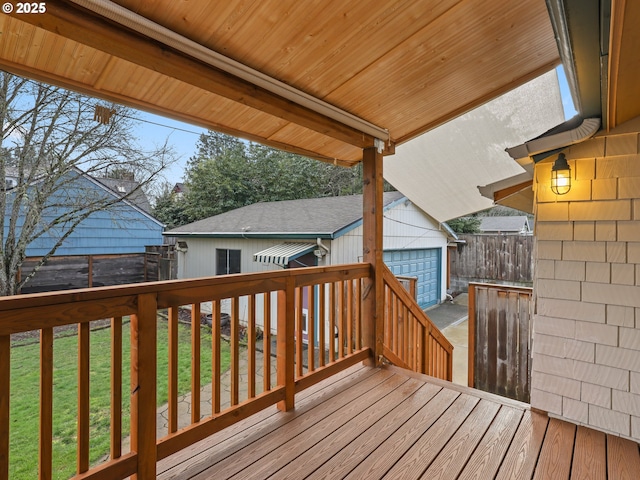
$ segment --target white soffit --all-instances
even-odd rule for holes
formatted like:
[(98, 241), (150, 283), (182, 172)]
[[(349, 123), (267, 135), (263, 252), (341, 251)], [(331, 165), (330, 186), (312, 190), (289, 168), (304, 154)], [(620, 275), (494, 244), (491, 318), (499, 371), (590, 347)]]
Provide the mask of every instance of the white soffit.
[(492, 207), (493, 202), (481, 196), (477, 186), (486, 185), (523, 173), (524, 169), (515, 162), (505, 151), (507, 147), (520, 144), (565, 121), (557, 76), (554, 70), (504, 95), (396, 148), (396, 154), (384, 158), (384, 178), (401, 191), (413, 202), (440, 222)]

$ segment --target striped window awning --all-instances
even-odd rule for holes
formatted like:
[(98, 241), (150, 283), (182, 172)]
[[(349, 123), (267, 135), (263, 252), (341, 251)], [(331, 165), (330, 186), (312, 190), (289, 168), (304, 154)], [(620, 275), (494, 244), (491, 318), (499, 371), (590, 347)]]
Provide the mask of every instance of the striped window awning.
[(254, 261), (262, 263), (271, 263), (282, 266), (286, 266), (291, 261), (314, 250), (318, 246), (314, 243), (304, 243), (284, 242), (261, 251), (254, 254)]

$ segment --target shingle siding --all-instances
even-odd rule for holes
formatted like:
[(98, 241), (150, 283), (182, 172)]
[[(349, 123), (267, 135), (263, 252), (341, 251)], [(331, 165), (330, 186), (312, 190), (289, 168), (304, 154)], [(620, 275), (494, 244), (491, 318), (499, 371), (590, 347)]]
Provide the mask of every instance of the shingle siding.
[(614, 133), (594, 138), (566, 150), (573, 176), (572, 192), (564, 196), (554, 196), (548, 187), (550, 163), (537, 165), (534, 180), (536, 220), (535, 232), (538, 248), (534, 286), (537, 297), (537, 313), (534, 324), (531, 403), (533, 407), (548, 411), (552, 415), (640, 441), (640, 276), (640, 158), (637, 133), (618, 135)]

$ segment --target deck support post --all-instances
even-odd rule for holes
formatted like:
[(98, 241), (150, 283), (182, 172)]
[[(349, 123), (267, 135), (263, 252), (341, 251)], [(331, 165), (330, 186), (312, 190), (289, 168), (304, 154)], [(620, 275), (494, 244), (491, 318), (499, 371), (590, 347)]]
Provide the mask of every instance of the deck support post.
[(383, 255), (383, 182), (382, 153), (375, 147), (364, 148), (363, 155), (363, 261), (371, 265), (371, 276), (363, 280), (363, 333), (363, 346), (371, 348), (373, 354), (372, 365), (379, 365), (382, 353), (383, 331), (384, 288), (382, 271)]
[(156, 390), (157, 366), (156, 362), (157, 348), (157, 322), (156, 317), (157, 303), (155, 294), (140, 294), (138, 298), (137, 314), (131, 316), (131, 414), (130, 418), (131, 430), (131, 450), (137, 452), (138, 458), (137, 474), (132, 477), (138, 480), (155, 479), (157, 455), (156, 442)]

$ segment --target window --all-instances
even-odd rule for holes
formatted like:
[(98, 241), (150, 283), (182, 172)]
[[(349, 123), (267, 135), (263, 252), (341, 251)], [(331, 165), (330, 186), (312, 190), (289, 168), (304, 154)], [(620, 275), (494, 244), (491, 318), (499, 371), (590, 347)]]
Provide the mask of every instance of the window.
[(227, 274), (240, 273), (240, 250), (222, 249), (216, 249), (216, 275), (222, 275)]

